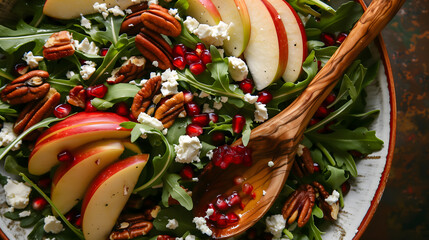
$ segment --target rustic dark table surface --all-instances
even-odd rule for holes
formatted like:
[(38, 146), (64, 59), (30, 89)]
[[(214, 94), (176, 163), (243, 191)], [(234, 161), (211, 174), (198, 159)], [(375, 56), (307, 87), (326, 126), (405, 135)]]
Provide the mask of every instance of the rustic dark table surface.
[(365, 240), (404, 239), (414, 240), (429, 239), (429, 0), (407, 0), (402, 8), (382, 33), (390, 57), (395, 84), (397, 104), (397, 131), (395, 152), (388, 182), (378, 208), (370, 224), (361, 239)]

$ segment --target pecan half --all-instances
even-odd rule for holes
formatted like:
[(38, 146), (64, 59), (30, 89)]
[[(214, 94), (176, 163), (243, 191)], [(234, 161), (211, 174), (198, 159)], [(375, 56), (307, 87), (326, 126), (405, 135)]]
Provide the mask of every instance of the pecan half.
[(135, 12), (127, 16), (124, 20), (121, 26), (120, 31), (122, 33), (126, 33), (129, 35), (135, 35), (139, 33), (141, 28), (144, 26), (142, 22), (141, 21), (141, 15), (144, 11), (143, 10), (141, 11)]
[(131, 215), (125, 215), (121, 217), (110, 235), (109, 239), (114, 240), (130, 239), (134, 238), (148, 234), (153, 227), (152, 222), (148, 221), (144, 214), (133, 214)]
[(153, 31), (167, 36), (176, 37), (180, 35), (181, 31), (181, 25), (179, 21), (169, 14), (167, 9), (155, 4), (151, 4), (148, 10), (144, 11), (141, 15), (141, 21), (145, 27)]
[(45, 59), (50, 60), (56, 60), (69, 56), (73, 55), (75, 52), (75, 48), (73, 44), (71, 43), (73, 42), (71, 34), (67, 31), (61, 31), (51, 35), (47, 42), (45, 43), (43, 53)]
[(17, 78), (10, 83), (1, 91), (0, 96), (3, 102), (6, 102), (12, 105), (21, 104), (41, 99), (46, 96), (50, 88), (49, 83), (45, 83), (44, 80), (49, 77), (49, 73), (45, 71), (41, 70), (33, 70)]
[(314, 187), (319, 194), (318, 199), (319, 205), (318, 203), (319, 207), (323, 211), (325, 219), (331, 221), (336, 220), (339, 212), (339, 205), (338, 201), (334, 203), (331, 205), (324, 200), (329, 197), (330, 194), (326, 191), (323, 185), (317, 182), (314, 182), (312, 183)]
[(175, 95), (160, 105), (155, 112), (155, 113), (154, 117), (159, 120), (163, 123), (164, 128), (168, 128), (172, 126), (175, 120), (182, 111), (184, 111), (184, 96), (183, 92), (180, 92)]
[(307, 223), (311, 216), (312, 211), (315, 201), (315, 192), (313, 187), (308, 184), (302, 185), (290, 195), (284, 206), (282, 210), (282, 215), (287, 221), (289, 225), (296, 221), (297, 219), (298, 227), (303, 227)]
[(67, 102), (72, 105), (77, 107), (84, 108), (85, 108), (86, 101), (87, 97), (86, 91), (82, 85), (78, 85), (69, 91), (69, 95), (67, 97)]
[(302, 152), (301, 156), (299, 156), (298, 152), (294, 162), (292, 172), (297, 176), (301, 178), (307, 175), (313, 174), (314, 172), (314, 163), (312, 159), (311, 154), (308, 148), (304, 146), (303, 148), (302, 146)]
[(140, 33), (135, 37), (135, 43), (137, 48), (145, 58), (147, 58), (152, 64), (154, 61), (158, 62), (158, 68), (165, 70), (169, 68), (173, 69), (172, 58), (172, 49), (168, 43), (164, 40), (160, 34), (156, 33), (144, 28), (142, 28)]
[(54, 108), (59, 104), (61, 95), (53, 88), (50, 88), (49, 92), (44, 98), (39, 101), (34, 101), (27, 104), (18, 117), (18, 118), (14, 125), (13, 129), (16, 134), (19, 134), (26, 130), (30, 127), (36, 124), (45, 118), (52, 114)]
[(154, 96), (158, 94), (160, 90), (162, 81), (161, 76), (157, 76), (148, 80), (143, 86), (140, 90), (135, 96), (131, 107), (131, 111), (136, 120), (141, 112), (145, 112), (150, 105), (154, 97)]
[(146, 62), (146, 58), (139, 56), (132, 56), (132, 57), (122, 64), (122, 66), (113, 70), (112, 72), (112, 76), (107, 79), (107, 83), (112, 84), (121, 83), (125, 83), (135, 79), (141, 78), (144, 74), (144, 70)]

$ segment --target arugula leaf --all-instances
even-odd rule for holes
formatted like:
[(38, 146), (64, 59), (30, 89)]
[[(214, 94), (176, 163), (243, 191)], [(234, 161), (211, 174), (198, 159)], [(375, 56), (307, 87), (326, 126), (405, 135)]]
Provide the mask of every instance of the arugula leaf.
[(355, 162), (352, 155), (347, 152), (341, 151), (335, 151), (333, 154), (338, 167), (341, 167), (349, 172), (353, 177), (357, 177), (357, 170)]
[(186, 15), (186, 13), (189, 7), (189, 4), (187, 0), (179, 0), (175, 3), (174, 8), (178, 9), (178, 14), (181, 15)]
[(324, 173), (325, 178), (324, 181), (333, 189), (339, 189), (342, 183), (344, 183), (349, 177), (349, 176), (344, 169), (335, 167), (328, 164), (325, 170), (326, 170)]
[(312, 8), (311, 5), (319, 7), (320, 9), (321, 10), (330, 14), (335, 14), (335, 10), (330, 6), (320, 0), (288, 0), (291, 6), (292, 5), (295, 10), (306, 15), (310, 14), (316, 17), (321, 17), (321, 14)]
[(5, 159), (4, 166), (4, 170), (9, 173), (16, 175), (19, 175), (19, 173), (23, 173), (31, 177), (34, 177), (34, 175), (29, 174), (28, 169), (19, 165), (15, 158), (10, 155), (8, 155)]
[(86, 17), (87, 19), (91, 20), (92, 26), (91, 24), (91, 29), (84, 28), (79, 25), (78, 26), (82, 28), (86, 33), (90, 35), (93, 40), (107, 46), (111, 42), (115, 47), (120, 39), (119, 34), (121, 25), (124, 17), (119, 16), (115, 16), (110, 13), (106, 19), (100, 14), (94, 14)]
[(322, 216), (323, 216), (323, 212), (319, 209), (320, 210), (317, 210), (316, 205), (313, 209), (312, 214), (306, 226), (308, 226), (309, 234), (309, 238), (310, 240), (314, 239), (318, 240), (322, 240), (321, 234), (322, 236), (323, 232), (320, 231), (315, 224), (314, 220), (314, 216), (318, 217), (319, 215), (320, 217), (320, 212), (322, 212)]
[(0, 70), (0, 77), (4, 78), (8, 80), (13, 81), (14, 79), (14, 77), (8, 73), (4, 71), (1, 69)]
[(68, 80), (62, 79), (53, 79), (51, 78), (46, 81), (51, 84), (51, 86), (61, 93), (68, 94), (71, 89), (80, 84), (80, 80), (79, 75), (75, 74), (72, 78)]
[(18, 114), (16, 110), (12, 108), (11, 107), (10, 105), (1, 101), (0, 102), (0, 118), (3, 120), (8, 116), (16, 117)]
[[(181, 25), (181, 34), (177, 37), (173, 38), (177, 41), (176, 42), (182, 43), (187, 47), (194, 49), (197, 43), (201, 42), (199, 38), (196, 36), (190, 33), (186, 26), (183, 23), (183, 21), (180, 21)], [(186, 13), (186, 10), (185, 11)]]
[(168, 199), (170, 196), (174, 199), (176, 200), (184, 207), (188, 210), (192, 210), (193, 206), (192, 198), (188, 195), (186, 191), (182, 188), (178, 182), (181, 178), (179, 175), (175, 174), (167, 174), (162, 178), (163, 182), (162, 202), (164, 206), (168, 207)]
[(140, 89), (140, 88), (135, 85), (123, 83), (119, 83), (119, 84), (110, 85), (106, 85), (108, 89), (107, 93), (103, 99), (97, 98), (92, 99), (91, 102), (92, 105), (99, 110), (104, 111), (114, 106), (114, 104), (120, 102), (128, 100), (126, 99), (134, 98), (136, 94)]
[(246, 116), (246, 122), (242, 132), (242, 142), (244, 146), (247, 146), (250, 139), (251, 130), (253, 121), (252, 119)]
[[(182, 235), (189, 231), (194, 233), (196, 232), (195, 225), (192, 221), (193, 217), (192, 212), (189, 211), (179, 206), (173, 206), (166, 208), (162, 208), (153, 222), (154, 227), (159, 231), (166, 232), (173, 232), (177, 236)], [(179, 224), (177, 228), (173, 230), (166, 228), (169, 219), (175, 219), (179, 221)]]
[(33, 228), (33, 229), (30, 233), (27, 238), (29, 240), (38, 240), (43, 239), (44, 234), (45, 236), (44, 225), (44, 219), (40, 219)]

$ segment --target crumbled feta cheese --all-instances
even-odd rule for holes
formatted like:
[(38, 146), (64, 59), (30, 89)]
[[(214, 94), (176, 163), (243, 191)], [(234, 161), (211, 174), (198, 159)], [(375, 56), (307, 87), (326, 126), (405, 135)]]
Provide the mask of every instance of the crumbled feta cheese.
[(175, 161), (181, 163), (201, 162), (199, 157), (202, 146), (202, 145), (197, 137), (191, 137), (187, 135), (183, 135), (179, 137), (179, 145), (174, 145), (175, 153), (176, 151), (176, 156)]
[(7, 184), (3, 186), (5, 191), (6, 197), (6, 201), (8, 205), (16, 209), (23, 209), (28, 205), (29, 201), (29, 195), (32, 189), (23, 183), (14, 180), (8, 179), (7, 180)]
[(124, 56), (122, 57), (121, 58), (122, 61), (127, 61), (128, 59), (128, 57), (126, 56)]
[(335, 190), (334, 190), (331, 195), (330, 195), (325, 199), (325, 203), (326, 202), (330, 205), (332, 205), (338, 201), (340, 196), (339, 192), (338, 192)]
[(168, 219), (168, 223), (166, 224), (166, 228), (169, 229), (173, 230), (177, 228), (179, 225), (178, 221), (175, 219)]
[(185, 239), (184, 239), (181, 237), (176, 237), (176, 239), (175, 240), (195, 240), (196, 239), (195, 236), (190, 234), (191, 235), (186, 236)]
[(101, 3), (101, 4), (97, 2), (93, 4), (93, 9), (98, 12), (100, 13), (108, 11), (107, 10), (107, 4), (105, 3)]
[(90, 42), (86, 37), (80, 44), (78, 40), (74, 40), (74, 45), (76, 49), (77, 50), (81, 51), (87, 54), (96, 55), (98, 54), (99, 50), (99, 49), (94, 42)]
[(213, 157), (213, 150), (211, 150), (207, 152), (206, 155), (209, 159), (210, 161)]
[(193, 182), (198, 182), (200, 180), (196, 177), (195, 177), (193, 178), (192, 179)]
[(223, 104), (220, 102), (214, 102), (213, 104), (213, 108), (219, 110), (222, 108)]
[(168, 128), (164, 128), (162, 131), (163, 135), (167, 135), (168, 131)]
[(72, 71), (68, 71), (66, 74), (66, 76), (69, 80), (70, 79), (76, 74)]
[(268, 167), (273, 167), (274, 166), (274, 162), (273, 161), (269, 161), (268, 163)]
[(299, 144), (297, 148), (297, 153), (296, 151), (297, 155), (297, 156), (301, 157), (303, 154), (303, 150), (305, 146), (301, 144)]
[(247, 78), (248, 72), (248, 68), (246, 64), (242, 59), (235, 57), (228, 57), (228, 70), (231, 76), (234, 81), (241, 81)]
[(256, 122), (263, 122), (268, 119), (268, 115), (266, 105), (259, 102), (256, 102), (255, 105), (256, 109), (254, 113), (254, 117)]
[[(4, 121), (3, 126), (0, 132), (0, 146), (2, 146), (4, 147), (15, 141), (18, 136), (14, 133), (13, 128), (13, 123), (5, 122)], [(12, 147), (12, 151), (15, 151), (19, 149), (22, 143), (22, 141), (20, 140)]]
[(156, 72), (151, 72), (150, 74), (150, 78), (153, 78), (157, 76), (161, 76), (161, 74)]
[(205, 218), (209, 218), (212, 214), (213, 216), (214, 210), (215, 209), (210, 208), (209, 207), (206, 211), (206, 215)]
[(228, 101), (228, 97), (224, 96), (222, 96), (221, 95), (220, 100), (222, 103), (226, 103)]
[(44, 229), (46, 233), (52, 233), (56, 234), (64, 230), (62, 223), (53, 216), (48, 216), (44, 218)]
[(81, 66), (81, 68), (80, 75), (81, 75), (83, 80), (88, 80), (96, 70), (96, 63), (95, 63), (91, 61), (85, 61), (85, 64)]
[(81, 21), (81, 26), (82, 26), (88, 29), (91, 29), (91, 24), (90, 20), (89, 20), (82, 15), (84, 14), (81, 14), (81, 19), (80, 23)]
[(29, 51), (29, 52), (24, 53), (23, 58), (22, 58), (27, 64), (31, 69), (37, 68), (39, 64), (39, 62), (43, 60), (44, 59), (43, 56), (34, 56), (32, 52), (33, 51)]
[(225, 54), (224, 49), (220, 48), (219, 49), (218, 47), (218, 51), (221, 57), (223, 58), (224, 56), (224, 52)]
[(203, 91), (201, 91), (200, 95), (199, 93), (199, 98), (206, 98), (211, 99), (212, 98), (211, 95)]
[(228, 34), (231, 24), (227, 24), (221, 20), (216, 26), (212, 26), (205, 24), (201, 24), (194, 18), (188, 16), (184, 22), (185, 27), (192, 33), (196, 35), (205, 43), (209, 45), (219, 46), (223, 45), (224, 40), (229, 40), (230, 38), (229, 34)]
[(173, 95), (174, 94), (178, 93), (178, 92), (177, 88), (178, 84), (177, 80), (179, 79), (177, 72), (174, 70), (168, 69), (161, 74), (162, 82), (161, 92), (163, 96)]
[(258, 98), (258, 96), (254, 95), (249, 94), (251, 93), (246, 93), (244, 96), (244, 100), (249, 103), (252, 104), (256, 103), (256, 102)]
[(5, 212), (14, 212), (15, 209), (12, 207), (7, 207), (9, 208), (5, 208)]
[(202, 217), (195, 217), (192, 222), (196, 224), (196, 228), (202, 232), (202, 233), (207, 235), (210, 236), (212, 235), (212, 231), (207, 225), (207, 224), (206, 220)]
[(158, 0), (148, 0), (148, 6), (150, 6), (152, 4), (158, 4)]
[(266, 191), (264, 189), (262, 192), (263, 197), (264, 196), (266, 195)]
[(192, 33), (198, 28), (199, 24), (199, 23), (195, 18), (188, 16), (184, 22), (183, 23), (188, 30)]
[(133, 13), (131, 9), (125, 9), (125, 11), (124, 9), (125, 13), (129, 15)]
[(266, 218), (266, 230), (264, 231), (271, 233), (274, 237), (275, 238), (279, 238), (282, 236), (282, 232), (285, 227), (286, 223), (286, 221), (281, 214), (276, 214), (278, 215), (273, 215), (271, 216)]
[(109, 8), (108, 11), (109, 12), (113, 14), (115, 16), (125, 16), (125, 13), (118, 7), (120, 6), (114, 6), (113, 8)]
[(178, 9), (174, 8), (172, 8), (168, 10), (168, 13), (174, 17), (178, 20), (179, 20), (180, 22), (181, 18), (178, 13)]
[(209, 104), (205, 103), (204, 105), (203, 103), (203, 108), (202, 112), (205, 113), (213, 113), (214, 111), (214, 109), (210, 108)]
[(21, 217), (22, 218), (27, 217), (31, 215), (31, 211), (27, 210), (25, 211), (23, 211), (18, 214), (20, 218)]
[(164, 129), (162, 122), (155, 118), (149, 115), (144, 112), (143, 112), (141, 113), (140, 113), (137, 120), (141, 123), (154, 128), (161, 131)]
[(159, 65), (158, 61), (153, 61), (152, 64), (153, 66), (158, 67)]

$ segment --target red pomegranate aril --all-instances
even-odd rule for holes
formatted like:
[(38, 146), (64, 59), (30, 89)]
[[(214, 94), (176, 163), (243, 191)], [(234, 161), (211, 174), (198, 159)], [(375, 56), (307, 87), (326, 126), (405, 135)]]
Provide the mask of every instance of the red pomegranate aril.
[(195, 75), (198, 75), (204, 72), (205, 68), (205, 66), (200, 62), (195, 62), (197, 63), (192, 63), (189, 67), (190, 71)]
[(184, 70), (186, 66), (186, 63), (183, 57), (181, 56), (179, 56), (174, 58), (172, 63), (173, 63), (174, 66), (180, 70)]
[(103, 84), (98, 84), (100, 85), (91, 86), (87, 88), (87, 94), (91, 97), (103, 98), (106, 94), (108, 90), (107, 86), (106, 86)]
[(172, 53), (173, 57), (184, 57), (186, 52), (186, 47), (182, 44), (178, 44), (174, 46), (173, 49)]
[(138, 121), (131, 112), (128, 116), (128, 118), (129, 120), (134, 122), (138, 122)]
[(76, 226), (80, 228), (82, 225), (82, 217), (83, 216), (79, 215), (76, 220), (74, 224)]
[(319, 121), (320, 123), (320, 120), (315, 118), (311, 118), (309, 124), (309, 126), (312, 126), (318, 123)]
[(247, 93), (252, 93), (253, 91), (254, 85), (252, 80), (250, 79), (245, 79), (239, 83), (239, 86), (242, 91), (246, 94)]
[(191, 65), (192, 63), (196, 63), (201, 61), (199, 57), (195, 53), (191, 52), (187, 52), (185, 55), (185, 60), (186, 64)]
[(326, 98), (324, 101), (325, 106), (326, 105), (329, 105), (333, 103), (336, 99), (336, 95), (334, 93), (330, 93)]
[(221, 197), (218, 197), (215, 204), (216, 208), (222, 211), (224, 211), (228, 209), (229, 207), (228, 203), (220, 196)]
[(130, 113), (130, 109), (125, 102), (120, 102), (116, 104), (115, 105), (115, 113), (122, 116), (128, 116)]
[(98, 109), (92, 105), (91, 101), (89, 99), (86, 103), (85, 110), (83, 111), (88, 112), (94, 112), (98, 111)]
[(228, 224), (228, 219), (226, 215), (222, 214), (220, 214), (216, 222), (216, 226), (220, 228), (223, 228), (227, 226)]
[(109, 49), (110, 48), (102, 48), (100, 51), (100, 55), (102, 56), (106, 56)]
[(47, 201), (42, 197), (37, 197), (33, 200), (32, 204), (32, 208), (37, 211), (40, 211), (44, 209), (47, 204)]
[(192, 101), (187, 103), (186, 102), (185, 107), (186, 111), (188, 115), (192, 117), (198, 114), (200, 114), (201, 111), (200, 108), (195, 102)]
[(240, 218), (239, 217), (238, 215), (233, 212), (229, 212), (231, 213), (227, 213), (227, 215), (228, 223), (231, 224), (238, 222)]
[(258, 93), (258, 97), (257, 102), (264, 103), (262, 104), (267, 104), (271, 101), (273, 97), (271, 93), (266, 90), (262, 91)]
[(234, 116), (232, 120), (232, 126), (233, 132), (237, 134), (241, 133), (244, 127), (246, 119), (245, 121), (245, 119), (242, 115), (238, 115), (238, 114)]
[(210, 52), (208, 50), (204, 50), (201, 55), (200, 58), (203, 64), (205, 65), (212, 62), (212, 58)]
[(320, 106), (317, 110), (315, 114), (315, 117), (322, 118), (324, 118), (329, 115), (329, 110), (324, 106)]
[(228, 198), (228, 202), (230, 206), (234, 206), (242, 204), (241, 203), (241, 199), (239, 195), (235, 192), (230, 196)]
[(350, 190), (351, 187), (349, 182), (347, 181), (345, 181), (341, 186), (341, 190), (343, 195), (347, 195), (347, 194)]
[(219, 116), (215, 113), (208, 113), (210, 121), (214, 123), (217, 123), (219, 119)]
[(246, 148), (243, 159), (243, 164), (244, 166), (248, 166), (248, 167), (252, 165), (253, 161), (252, 163), (251, 150), (251, 149), (246, 147)]
[(180, 176), (183, 178), (181, 179), (189, 180), (193, 178), (193, 176), (194, 176), (192, 167), (188, 165), (187, 165), (183, 167), (180, 173)]
[(345, 33), (339, 33), (336, 39), (336, 43), (337, 45), (341, 45), (344, 41), (348, 35)]
[(214, 132), (212, 136), (212, 141), (215, 146), (219, 146), (225, 143), (225, 134), (222, 132)]
[(23, 63), (19, 63), (14, 66), (14, 70), (17, 76), (18, 75), (22, 75), (28, 72), (29, 68), (29, 66), (27, 64)]
[(200, 114), (198, 114), (192, 117), (192, 123), (195, 124), (196, 124), (202, 127), (208, 126), (210, 121), (209, 116), (208, 114), (204, 113)]
[(331, 46), (335, 45), (335, 36), (333, 34), (327, 33), (322, 33), (321, 36), (321, 41), (324, 42), (326, 46)]
[(53, 114), (54, 112), (55, 117), (59, 118), (63, 118), (69, 115), (71, 111), (71, 105), (67, 104), (58, 104), (54, 109)]
[(74, 156), (73, 155), (70, 151), (66, 150), (65, 151), (61, 151), (63, 152), (58, 153), (57, 157), (58, 161), (63, 162), (70, 161), (74, 160)]
[(315, 163), (313, 163), (313, 166), (314, 172), (320, 172), (321, 169), (320, 168), (319, 164)]
[(200, 136), (203, 132), (203, 130), (201, 126), (200, 125), (191, 123), (191, 124), (188, 125), (186, 129), (186, 134), (190, 136), (191, 137), (196, 137)]
[(252, 199), (255, 199), (256, 198), (256, 194), (257, 193), (253, 192), (251, 194)]
[(51, 179), (48, 177), (44, 177), (46, 178), (42, 178), (38, 180), (37, 184), (40, 188), (44, 189), (50, 187), (51, 183)]
[(234, 185), (240, 185), (244, 182), (244, 178), (240, 176), (236, 176), (234, 179)]
[(183, 92), (184, 98), (185, 103), (190, 103), (193, 99), (194, 95), (189, 91), (188, 90), (184, 90)]
[(201, 56), (201, 55), (206, 49), (205, 45), (202, 43), (198, 43), (197, 42), (196, 47), (194, 51), (196, 55)]
[(253, 191), (253, 187), (252, 185), (248, 183), (244, 183), (242, 187), (242, 190), (245, 194), (250, 195)]

